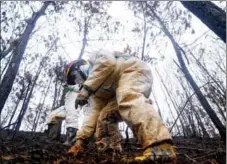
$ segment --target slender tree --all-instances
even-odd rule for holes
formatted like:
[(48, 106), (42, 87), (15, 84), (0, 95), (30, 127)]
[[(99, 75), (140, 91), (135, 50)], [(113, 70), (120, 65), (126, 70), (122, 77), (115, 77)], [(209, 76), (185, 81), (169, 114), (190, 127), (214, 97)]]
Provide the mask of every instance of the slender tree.
[(6, 101), (11, 91), (14, 81), (24, 54), (26, 48), (29, 40), (29, 38), (34, 28), (37, 21), (45, 12), (45, 11), (51, 2), (49, 1), (45, 2), (44, 2), (42, 6), (39, 10), (39, 11), (33, 13), (31, 18), (27, 20), (27, 25), (24, 31), (24, 32), (18, 40), (18, 44), (15, 45), (17, 45), (13, 51), (13, 55), (10, 61), (9, 65), (7, 69), (0, 85), (0, 113), (2, 111)]
[(226, 134), (226, 129), (218, 117), (214, 110), (213, 110), (198, 86), (190, 73), (184, 61), (182, 52), (183, 53), (184, 52), (183, 50), (175, 40), (171, 33), (170, 33), (168, 29), (160, 17), (158, 16), (153, 7), (146, 3), (147, 5), (147, 7), (151, 13), (151, 16), (155, 18), (158, 22), (159, 23), (161, 28), (164, 33), (170, 40), (175, 51), (179, 62), (181, 67), (181, 69), (185, 76), (188, 81), (195, 92), (201, 104), (208, 114), (216, 127), (219, 131), (221, 137), (225, 142)]

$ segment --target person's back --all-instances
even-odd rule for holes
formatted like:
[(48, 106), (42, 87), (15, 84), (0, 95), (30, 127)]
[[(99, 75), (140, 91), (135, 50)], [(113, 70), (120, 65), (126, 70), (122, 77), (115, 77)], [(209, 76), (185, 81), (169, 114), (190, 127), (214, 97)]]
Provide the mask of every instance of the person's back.
[[(172, 143), (172, 138), (168, 130), (148, 100), (151, 91), (153, 78), (151, 71), (146, 64), (137, 58), (127, 55), (122, 54), (118, 56), (116, 54), (104, 51), (93, 54), (93, 55), (89, 62), (92, 68), (92, 71), (82, 85), (84, 86), (78, 95), (76, 102), (76, 106), (89, 99), (92, 103), (93, 110), (98, 111), (104, 108), (107, 103), (115, 96), (118, 104), (120, 116), (134, 131), (135, 135), (142, 145), (145, 150), (143, 156), (135, 158), (135, 161), (155, 160), (155, 159), (160, 160), (175, 161), (176, 155)], [(98, 93), (102, 92), (102, 94)]]

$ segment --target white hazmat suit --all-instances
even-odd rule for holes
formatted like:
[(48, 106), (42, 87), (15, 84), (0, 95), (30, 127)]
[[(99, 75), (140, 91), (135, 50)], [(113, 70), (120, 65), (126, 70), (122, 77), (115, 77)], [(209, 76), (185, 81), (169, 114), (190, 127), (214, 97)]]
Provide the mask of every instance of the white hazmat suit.
[(47, 120), (47, 124), (54, 123), (56, 123), (57, 119), (65, 119), (66, 124), (66, 128), (68, 127), (72, 127), (78, 129), (79, 127), (80, 109), (75, 109), (75, 97), (77, 97), (77, 93), (79, 92), (79, 89), (77, 85), (71, 86), (73, 85), (68, 86), (68, 90), (65, 97), (65, 105), (60, 107), (56, 109), (50, 113)]
[[(145, 150), (143, 156), (134, 158), (135, 160), (142, 161), (150, 160), (156, 157), (161, 160), (166, 159), (169, 161), (175, 161), (176, 157), (172, 144), (172, 138), (167, 128), (161, 120), (158, 114), (150, 103), (149, 98), (151, 91), (153, 78), (151, 71), (147, 65), (139, 59), (129, 55), (128, 53), (116, 52), (100, 51), (93, 54), (89, 60), (92, 70), (88, 77), (84, 83), (83, 88), (78, 95), (76, 102), (79, 103), (89, 98), (90, 104), (94, 113), (93, 118), (90, 122), (91, 130), (96, 126), (96, 120), (101, 112), (106, 106), (110, 102), (115, 99), (117, 103), (119, 113), (121, 117), (129, 126)], [(78, 132), (77, 139), (83, 139), (83, 135), (85, 134), (85, 130)], [(93, 133), (93, 131), (86, 131), (86, 133)]]

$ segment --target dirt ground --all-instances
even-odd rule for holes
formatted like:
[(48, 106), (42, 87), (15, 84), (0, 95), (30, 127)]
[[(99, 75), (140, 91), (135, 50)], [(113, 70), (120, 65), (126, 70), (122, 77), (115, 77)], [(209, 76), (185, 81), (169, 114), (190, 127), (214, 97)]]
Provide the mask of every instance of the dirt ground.
[[(60, 141), (51, 141), (42, 133), (37, 133), (21, 132), (13, 139), (5, 131), (0, 133), (0, 163), (7, 164), (54, 164), (119, 164), (124, 163), (121, 159), (133, 158), (134, 156), (143, 153), (139, 146), (134, 139), (131, 139), (126, 145), (124, 140), (121, 145), (125, 146), (123, 154), (121, 156), (111, 153), (97, 153), (95, 145), (91, 141), (88, 145), (83, 154), (76, 158), (65, 154), (69, 148), (69, 147), (62, 145), (64, 135)], [(190, 164), (194, 163), (205, 164), (226, 164), (226, 153), (224, 143), (217, 138), (213, 139), (201, 138), (191, 138), (175, 137), (174, 140), (177, 152), (177, 164)]]

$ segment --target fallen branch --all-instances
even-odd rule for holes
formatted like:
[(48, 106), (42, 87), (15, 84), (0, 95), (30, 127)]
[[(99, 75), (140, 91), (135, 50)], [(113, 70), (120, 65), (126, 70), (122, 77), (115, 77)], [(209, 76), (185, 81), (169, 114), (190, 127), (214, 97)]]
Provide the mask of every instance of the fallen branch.
[(190, 150), (203, 151), (212, 151), (214, 150), (208, 149), (200, 149), (196, 148), (184, 147), (174, 147), (177, 149), (186, 149)]
[(197, 161), (189, 157), (187, 154), (183, 154), (185, 157), (194, 163), (197, 163)]

